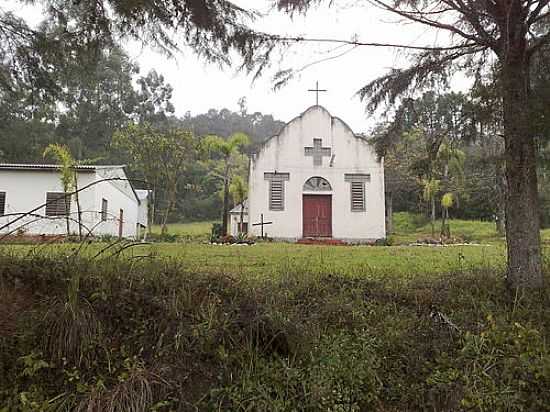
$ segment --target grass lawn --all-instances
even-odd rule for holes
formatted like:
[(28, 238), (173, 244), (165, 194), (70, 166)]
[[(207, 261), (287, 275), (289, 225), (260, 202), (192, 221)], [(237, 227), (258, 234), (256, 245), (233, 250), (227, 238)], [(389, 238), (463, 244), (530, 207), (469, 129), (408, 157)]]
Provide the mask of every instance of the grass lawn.
[(157, 244), (136, 253), (141, 253), (145, 250), (150, 250), (155, 256), (174, 257), (185, 266), (186, 270), (197, 272), (218, 272), (268, 278), (276, 275), (307, 271), (311, 274), (332, 274), (363, 277), (398, 276), (402, 277), (442, 273), (446, 273), (470, 267), (488, 267), (503, 268), (504, 260), (504, 248), (500, 245), (461, 247), (412, 247), (406, 246), (384, 247), (362, 246), (324, 246), (277, 243), (261, 243), (250, 246), (196, 244), (191, 243), (181, 244)]
[[(422, 216), (403, 212), (394, 213), (394, 234), (391, 235), (395, 243), (402, 244), (414, 243), (418, 240), (431, 237), (432, 231), (431, 224), (428, 219)], [(479, 221), (455, 219), (448, 220), (452, 236), (467, 242), (484, 243), (496, 243), (503, 242), (504, 239), (498, 235), (494, 222)], [(438, 238), (441, 228), (441, 221), (437, 220), (434, 225), (435, 237)]]
[[(213, 221), (205, 221), (201, 222), (181, 223), (174, 223), (168, 224), (168, 233), (172, 235), (176, 235), (184, 239), (189, 240), (206, 240), (209, 238)], [(156, 234), (161, 234), (161, 225), (153, 225), (152, 232)]]
[[(177, 259), (185, 272), (236, 274), (253, 278), (267, 278), (292, 272), (307, 271), (311, 274), (333, 274), (363, 277), (389, 277), (413, 278), (459, 271), (469, 268), (492, 267), (503, 273), (505, 262), (504, 240), (497, 236), (494, 224), (490, 222), (450, 220), (452, 235), (480, 245), (472, 246), (406, 246), (419, 239), (430, 237), (432, 227), (424, 218), (407, 213), (396, 213), (394, 217), (395, 234), (391, 236), (393, 247), (369, 246), (329, 246), (301, 245), (273, 242), (259, 242), (252, 246), (228, 245), (211, 245), (207, 243), (213, 222), (178, 223), (169, 225), (169, 234), (175, 235), (178, 241), (169, 243), (155, 243), (142, 245), (129, 249), (124, 253), (128, 256), (148, 256), (166, 259)], [(67, 244), (46, 246), (3, 246), (24, 253), (35, 250), (39, 253), (46, 251), (57, 253), (73, 247)], [(86, 255), (94, 255), (105, 245), (93, 244), (83, 249)], [(550, 230), (545, 230), (542, 234), (543, 239), (550, 239)], [(160, 226), (155, 226), (153, 232), (160, 233)], [(544, 248), (544, 255), (548, 255), (549, 248)]]
[[(417, 241), (423, 239), (431, 237), (431, 225), (429, 221), (426, 217), (405, 212), (394, 213), (394, 232), (389, 237), (394, 245), (406, 245)], [(503, 244), (505, 239), (497, 234), (494, 222), (456, 219), (450, 219), (449, 222), (452, 236), (470, 243), (493, 244)], [(203, 241), (207, 240), (210, 236), (212, 224), (216, 221), (206, 221), (202, 222), (180, 223), (173, 223), (168, 225), (168, 233), (177, 236), (182, 240)], [(550, 243), (550, 229), (545, 229), (541, 231), (541, 238), (543, 242)], [(441, 227), (441, 221), (437, 220), (434, 226), (437, 238)], [(158, 224), (153, 227), (153, 233), (160, 234), (161, 228)]]

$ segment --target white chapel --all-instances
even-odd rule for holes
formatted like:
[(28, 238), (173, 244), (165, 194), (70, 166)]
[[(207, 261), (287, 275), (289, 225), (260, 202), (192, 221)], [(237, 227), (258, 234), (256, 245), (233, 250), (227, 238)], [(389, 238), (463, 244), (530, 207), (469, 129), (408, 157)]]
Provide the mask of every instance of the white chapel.
[(374, 149), (364, 136), (355, 134), (345, 122), (333, 116), (322, 106), (315, 105), (285, 125), (278, 135), (269, 138), (251, 159), (249, 180), (248, 227), (249, 234), (260, 236), (263, 227), (264, 234), (277, 240), (296, 241), (303, 239), (333, 239), (351, 243), (369, 243), (385, 237), (384, 159), (378, 159)]

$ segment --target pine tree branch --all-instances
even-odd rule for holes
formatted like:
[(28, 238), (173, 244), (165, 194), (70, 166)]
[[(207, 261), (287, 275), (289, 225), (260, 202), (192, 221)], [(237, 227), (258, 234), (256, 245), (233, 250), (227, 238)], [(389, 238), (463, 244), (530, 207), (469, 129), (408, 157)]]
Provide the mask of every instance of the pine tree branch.
[(527, 23), (529, 26), (537, 22), (546, 17), (550, 14), (548, 11), (542, 14), (541, 13), (545, 7), (549, 5), (550, 4), (550, 0), (540, 0), (535, 8), (531, 11), (527, 20)]
[(531, 46), (529, 47), (527, 51), (527, 55), (530, 57), (537, 51), (545, 45), (550, 43), (550, 29), (549, 31), (545, 33), (545, 34), (534, 39)]
[(474, 43), (465, 43), (453, 46), (414, 46), (401, 44), (391, 43), (365, 42), (353, 40), (349, 40), (328, 38), (313, 38), (298, 36), (292, 37), (288, 37), (275, 35), (265, 34), (266, 37), (273, 41), (282, 42), (297, 42), (295, 43), (304, 42), (329, 43), (334, 43), (357, 46), (378, 47), (386, 47), (426, 51), (447, 51), (458, 50), (467, 48), (477, 45)]
[[(367, 0), (372, 3), (372, 4), (392, 13), (396, 14), (409, 20), (435, 28), (445, 30), (454, 34), (458, 35), (463, 38), (478, 45), (480, 45), (494, 49), (496, 43), (492, 42), (488, 42), (484, 39), (476, 35), (468, 33), (450, 24), (443, 23), (439, 21), (426, 18), (408, 10), (406, 11), (390, 5), (381, 0)], [(457, 12), (461, 13), (459, 8)]]

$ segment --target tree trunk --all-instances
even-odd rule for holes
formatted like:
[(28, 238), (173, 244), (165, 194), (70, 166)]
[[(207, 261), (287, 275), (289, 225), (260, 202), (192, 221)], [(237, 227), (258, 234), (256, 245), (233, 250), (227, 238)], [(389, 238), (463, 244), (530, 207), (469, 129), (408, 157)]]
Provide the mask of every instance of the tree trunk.
[(530, 125), (528, 70), (528, 60), (524, 53), (517, 53), (520, 44), (509, 45), (516, 53), (504, 58), (502, 70), (502, 91), (504, 115), (506, 178), (508, 190), (506, 194), (506, 235), (508, 260), (507, 281), (510, 288), (542, 288), (543, 281), (541, 259), (539, 211), (536, 165), (536, 144)]
[(228, 235), (228, 221), (229, 199), (229, 164), (227, 164), (225, 170), (224, 178), (223, 199), (223, 204), (222, 227), (222, 232), (223, 236)]
[(177, 183), (176, 186), (171, 188), (172, 189), (168, 195), (168, 202), (164, 215), (161, 230), (161, 234), (165, 236), (168, 232), (167, 221), (168, 223), (169, 214), (175, 205), (176, 201), (177, 193)]
[(386, 195), (386, 233), (388, 234), (392, 234), (393, 232), (393, 193), (391, 192), (387, 192)]
[(446, 213), (447, 209), (444, 207), (442, 207), (442, 214), (441, 212), (442, 220), (441, 229), (440, 233), (441, 237), (446, 237), (446, 230), (445, 226), (446, 224)]
[(78, 181), (76, 168), (75, 167), (74, 178), (75, 200), (77, 208), (78, 229), (79, 241), (83, 241), (82, 230), (82, 213), (79, 198)]
[(431, 224), (432, 238), (436, 237), (435, 236), (435, 227), (436, 211), (435, 196), (432, 196), (431, 201)]
[(66, 215), (65, 218), (66, 224), (67, 238), (70, 237), (70, 212), (71, 196), (66, 195), (68, 191), (69, 190), (65, 190), (65, 195), (64, 199), (65, 205), (65, 211)]
[(239, 228), (240, 233), (244, 233), (243, 229), (244, 211), (244, 200), (241, 204), (240, 219), (240, 230)]
[(496, 206), (495, 217), (496, 229), (497, 233), (501, 236), (505, 236), (505, 227), (506, 217), (505, 208), (507, 187), (506, 186), (506, 179), (505, 166), (500, 158), (496, 163), (495, 167), (496, 185)]
[(150, 218), (149, 222), (148, 223), (148, 228), (149, 234), (152, 234), (152, 231), (154, 223), (155, 223), (156, 205), (157, 200), (156, 195), (156, 181), (153, 185), (151, 195), (151, 200), (148, 205), (149, 210), (148, 210)]

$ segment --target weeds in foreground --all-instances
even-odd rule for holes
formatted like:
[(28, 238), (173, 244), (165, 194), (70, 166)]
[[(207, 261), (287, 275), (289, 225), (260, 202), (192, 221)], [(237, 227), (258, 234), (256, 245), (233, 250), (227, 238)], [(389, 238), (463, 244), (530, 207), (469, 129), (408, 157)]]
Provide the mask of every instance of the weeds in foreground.
[(30, 304), (22, 309), (10, 327), (0, 333), (0, 411), (193, 411), (198, 410), (271, 411), (458, 410), (547, 410), (550, 403), (550, 357), (547, 344), (550, 333), (550, 290), (536, 295), (508, 296), (500, 273), (488, 266), (475, 269), (469, 267), (439, 276), (372, 276), (372, 267), (350, 276), (309, 271), (307, 265), (294, 265), (289, 260), (276, 278), (242, 278), (237, 275), (192, 273), (175, 260), (141, 261), (118, 259), (89, 261), (83, 258), (5, 256), (0, 259), (0, 276), (3, 295), (31, 294)]

